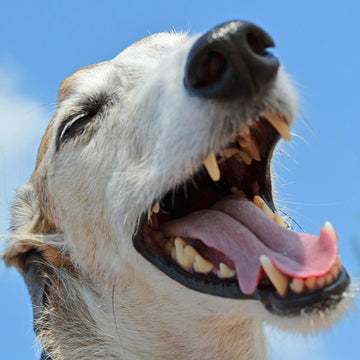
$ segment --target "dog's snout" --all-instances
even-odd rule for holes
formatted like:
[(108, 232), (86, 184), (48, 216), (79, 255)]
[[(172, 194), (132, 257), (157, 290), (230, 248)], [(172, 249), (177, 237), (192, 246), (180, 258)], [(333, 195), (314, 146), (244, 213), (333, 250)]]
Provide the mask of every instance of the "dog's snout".
[(279, 67), (279, 61), (274, 55), (267, 51), (268, 47), (273, 47), (274, 43), (270, 36), (260, 28), (251, 23), (242, 21), (231, 21), (218, 26), (206, 33), (196, 41), (189, 53), (186, 65), (184, 82), (186, 90), (195, 95), (208, 98), (233, 99), (242, 97), (247, 99), (255, 97), (267, 88), (276, 75)]

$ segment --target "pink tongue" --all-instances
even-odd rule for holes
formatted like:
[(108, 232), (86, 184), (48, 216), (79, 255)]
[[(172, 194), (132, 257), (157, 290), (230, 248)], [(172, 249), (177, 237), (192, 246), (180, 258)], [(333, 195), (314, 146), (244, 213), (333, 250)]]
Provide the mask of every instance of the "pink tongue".
[(167, 237), (177, 236), (193, 239), (199, 239), (208, 246), (214, 248), (223, 253), (235, 264), (239, 285), (243, 293), (252, 294), (257, 288), (262, 272), (259, 258), (262, 254), (268, 256), (272, 261), (275, 267), (287, 276), (300, 278), (319, 277), (324, 275), (335, 265), (338, 253), (338, 248), (336, 240), (323, 226), (319, 236), (302, 233), (297, 233), (282, 227), (269, 218), (266, 214), (251, 202), (239, 197), (231, 196), (215, 204), (211, 209), (194, 212), (183, 218), (172, 221), (163, 225), (162, 230)]

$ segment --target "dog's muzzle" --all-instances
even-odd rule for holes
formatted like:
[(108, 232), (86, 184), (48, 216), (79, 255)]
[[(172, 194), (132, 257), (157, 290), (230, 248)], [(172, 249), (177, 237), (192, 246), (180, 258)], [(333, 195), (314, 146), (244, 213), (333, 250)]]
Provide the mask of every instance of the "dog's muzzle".
[(259, 299), (268, 310), (279, 315), (292, 315), (335, 308), (342, 298), (351, 281), (342, 264), (338, 252), (337, 235), (330, 223), (325, 223), (318, 236), (292, 231), (275, 206), (272, 193), (271, 162), (274, 150), (280, 138), (291, 140), (290, 121), (280, 110), (273, 109), (264, 99), (270, 96), (276, 80), (279, 67), (279, 60), (266, 49), (275, 45), (269, 35), (253, 24), (241, 21), (231, 21), (215, 27), (197, 40), (190, 50), (185, 68), (184, 85), (189, 94), (219, 107), (236, 106), (251, 109), (250, 115), (245, 115), (224, 147), (213, 149), (189, 178), (163, 195), (161, 199), (154, 199), (154, 208), (143, 215), (138, 231), (134, 237), (134, 247), (149, 261), (171, 278), (193, 290), (217, 296), (239, 299)]

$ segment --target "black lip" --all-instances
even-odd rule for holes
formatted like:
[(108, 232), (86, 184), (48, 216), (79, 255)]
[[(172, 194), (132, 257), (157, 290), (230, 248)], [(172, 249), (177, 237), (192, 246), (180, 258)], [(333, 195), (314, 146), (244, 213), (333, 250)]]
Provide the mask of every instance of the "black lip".
[(296, 295), (292, 294), (282, 298), (266, 280), (261, 282), (258, 288), (253, 294), (249, 295), (244, 294), (239, 287), (237, 280), (233, 279), (223, 280), (215, 276), (204, 275), (188, 272), (163, 256), (156, 249), (145, 244), (142, 234), (146, 216), (143, 216), (138, 230), (133, 239), (133, 243), (136, 250), (145, 258), (156, 267), (172, 279), (189, 288), (196, 291), (211, 295), (227, 298), (249, 300), (260, 300), (268, 311), (280, 316), (292, 316), (297, 315), (301, 312), (310, 312), (318, 310), (323, 310), (335, 307), (342, 299), (350, 284), (350, 278), (344, 267), (342, 269), (336, 281), (320, 290), (317, 290), (309, 294)]
[(319, 311), (335, 307), (344, 297), (344, 293), (348, 288), (350, 284), (350, 278), (345, 268), (343, 267), (336, 281), (320, 290), (317, 290), (309, 294), (297, 295), (292, 294), (284, 298), (283, 298), (277, 293), (272, 291), (259, 289), (257, 291), (259, 295), (259, 300), (261, 300), (267, 310), (275, 314), (282, 316), (298, 315), (302, 312), (310, 313), (314, 311)]

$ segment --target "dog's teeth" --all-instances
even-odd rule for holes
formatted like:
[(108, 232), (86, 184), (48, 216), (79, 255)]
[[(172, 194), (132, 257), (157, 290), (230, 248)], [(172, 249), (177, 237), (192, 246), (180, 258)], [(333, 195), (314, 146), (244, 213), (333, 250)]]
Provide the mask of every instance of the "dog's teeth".
[(271, 124), (278, 132), (284, 139), (289, 141), (291, 140), (291, 136), (289, 127), (287, 123), (283, 117), (277, 114), (270, 113), (266, 113), (265, 115), (264, 113), (264, 118), (266, 118), (268, 122), (272, 123)]
[(285, 296), (286, 295), (289, 282), (289, 279), (283, 274), (278, 270), (276, 269), (270, 259), (265, 255), (261, 255), (260, 258), (260, 262), (265, 272), (273, 285), (281, 296)]
[(337, 258), (336, 264), (340, 272), (342, 269), (342, 267), (341, 258), (339, 254)]
[(243, 162), (247, 165), (250, 165), (252, 163), (252, 159), (249, 155), (249, 154), (242, 150), (239, 150), (237, 154), (235, 156), (239, 162)]
[(334, 281), (333, 276), (331, 272), (326, 275), (325, 276), (325, 283), (326, 285), (330, 285), (333, 281), (333, 279)]
[(252, 141), (246, 148), (246, 152), (250, 154), (254, 160), (259, 161), (261, 160), (261, 157), (259, 149), (255, 141)]
[(281, 216), (280, 217), (279, 213), (276, 212), (275, 214), (275, 218), (274, 219), (276, 223), (285, 228), (288, 228), (287, 224), (285, 222)]
[(170, 255), (172, 259), (173, 260), (177, 262), (177, 254), (175, 246), (172, 246), (170, 251)]
[(175, 255), (174, 239), (169, 239), (171, 240), (167, 240), (163, 248), (164, 248), (164, 250), (167, 255), (172, 257), (173, 250)]
[(176, 237), (174, 241), (176, 256), (176, 261), (180, 263), (182, 262), (183, 258), (183, 249), (186, 245), (186, 243), (182, 238), (178, 237)]
[(231, 147), (233, 148), (228, 148), (220, 151), (219, 154), (221, 156), (227, 158), (229, 158), (238, 153), (239, 150), (237, 148)]
[(237, 140), (238, 144), (243, 148), (246, 148), (251, 142), (248, 141), (241, 138)]
[(252, 141), (252, 137), (250, 133), (242, 133), (241, 136), (240, 140), (242, 140), (246, 142), (247, 143), (251, 143)]
[(306, 288), (310, 291), (314, 291), (316, 288), (316, 279), (315, 277), (311, 277), (309, 278), (308, 278), (304, 281)]
[(203, 163), (209, 175), (213, 181), (218, 181), (220, 178), (220, 169), (219, 169), (215, 154), (216, 153), (211, 153), (204, 159)]
[(316, 285), (318, 289), (320, 289), (324, 287), (325, 285), (325, 277), (323, 276), (316, 279)]
[(290, 289), (296, 294), (301, 294), (304, 290), (304, 280), (298, 278), (294, 278), (291, 282), (290, 285)]
[(339, 273), (339, 269), (336, 264), (332, 269), (331, 272), (331, 274), (333, 278), (333, 280), (336, 280), (338, 277)]
[(191, 268), (195, 260), (195, 258), (198, 254), (196, 250), (185, 242), (182, 238), (178, 237), (175, 240), (176, 260), (179, 264), (185, 268)]
[(217, 271), (217, 276), (220, 278), (230, 278), (234, 276), (235, 276), (236, 273), (235, 270), (234, 270), (230, 268), (225, 264), (224, 263), (220, 263), (219, 268), (220, 268), (218, 272)]
[(189, 245), (184, 248), (184, 257), (185, 263), (186, 263), (188, 267), (194, 263), (195, 259), (195, 258), (198, 254), (197, 251), (191, 246)]
[(207, 274), (208, 273), (214, 268), (214, 265), (210, 262), (205, 259), (200, 255), (196, 255), (195, 258), (194, 265), (193, 263), (193, 268), (196, 272), (201, 273)]
[(332, 225), (329, 221), (326, 221), (324, 226), (327, 231), (332, 235), (334, 239), (336, 239), (337, 242), (338, 240), (338, 235), (334, 229)]
[(254, 204), (262, 210), (266, 214), (272, 219), (274, 220), (276, 215), (273, 212), (268, 206), (265, 202), (260, 196), (256, 195), (253, 200)]
[(153, 213), (157, 213), (155, 214), (159, 213), (160, 209), (160, 204), (157, 202), (156, 202), (151, 211)]

